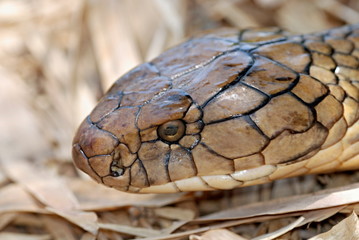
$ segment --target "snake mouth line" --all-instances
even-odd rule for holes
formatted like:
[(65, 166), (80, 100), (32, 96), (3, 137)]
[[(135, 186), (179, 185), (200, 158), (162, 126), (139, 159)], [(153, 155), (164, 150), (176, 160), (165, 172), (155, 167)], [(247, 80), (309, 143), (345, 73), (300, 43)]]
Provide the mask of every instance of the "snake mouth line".
[(162, 193), (196, 191), (226, 190), (241, 186), (247, 186), (257, 184), (261, 182), (267, 182), (269, 175), (276, 171), (276, 166), (272, 165), (265, 165), (253, 169), (236, 171), (231, 174), (214, 175), (206, 176), (196, 176), (185, 179), (174, 181), (160, 185), (154, 185), (149, 187), (143, 188), (138, 191), (141, 193)]

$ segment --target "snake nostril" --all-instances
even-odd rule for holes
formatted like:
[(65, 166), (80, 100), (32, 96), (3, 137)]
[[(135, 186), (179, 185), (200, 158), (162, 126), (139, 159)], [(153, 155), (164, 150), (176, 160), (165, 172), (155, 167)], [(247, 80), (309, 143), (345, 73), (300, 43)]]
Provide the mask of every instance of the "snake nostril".
[(118, 177), (123, 175), (124, 173), (124, 169), (123, 167), (119, 167), (117, 164), (119, 163), (116, 161), (115, 161), (111, 164), (110, 171), (110, 175), (114, 177)]

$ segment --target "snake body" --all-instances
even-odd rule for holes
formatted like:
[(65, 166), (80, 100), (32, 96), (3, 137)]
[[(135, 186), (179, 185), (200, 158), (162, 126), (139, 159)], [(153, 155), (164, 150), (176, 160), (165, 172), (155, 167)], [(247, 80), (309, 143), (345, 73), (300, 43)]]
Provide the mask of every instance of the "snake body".
[(138, 66), (116, 81), (92, 112), (83, 122), (79, 128), (73, 142), (73, 156), (76, 166), (100, 183), (124, 191), (162, 193), (188, 191), (227, 189), (269, 182), (277, 179), (307, 174), (359, 169), (359, 24), (306, 35), (293, 35), (276, 28), (253, 30), (221, 29), (189, 40), (165, 52), (152, 61)]

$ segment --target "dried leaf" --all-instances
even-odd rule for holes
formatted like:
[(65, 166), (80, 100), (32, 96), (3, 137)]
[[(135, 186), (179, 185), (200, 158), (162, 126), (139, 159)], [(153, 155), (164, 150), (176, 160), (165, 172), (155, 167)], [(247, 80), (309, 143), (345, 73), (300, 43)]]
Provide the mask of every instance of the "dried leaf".
[(117, 232), (124, 233), (135, 236), (144, 237), (158, 236), (162, 233), (159, 231), (154, 230), (150, 229), (134, 227), (123, 225), (116, 224), (100, 223), (99, 226), (102, 229), (109, 230)]
[(221, 220), (238, 219), (248, 217), (277, 214), (281, 214), (293, 212), (313, 210), (334, 207), (359, 202), (359, 184), (353, 184), (349, 186), (327, 190), (311, 194), (302, 195), (272, 200), (264, 203), (260, 202), (238, 207), (232, 208), (219, 212), (202, 217), (194, 222), (199, 222), (211, 220)]
[(195, 213), (192, 211), (188, 209), (186, 209), (175, 207), (161, 207), (163, 208), (158, 208), (154, 210), (157, 216), (175, 220), (182, 220), (186, 221), (193, 220), (195, 216)]
[(51, 216), (46, 215), (42, 217), (42, 221), (50, 234), (52, 236), (56, 239), (76, 240), (78, 239), (76, 236), (74, 227), (66, 221), (64, 219), (52, 216)]
[[(133, 31), (130, 27), (129, 17), (126, 8), (127, 3), (124, 1), (103, 1), (95, 0), (89, 2), (89, 18), (88, 18), (92, 40), (94, 45), (94, 49), (98, 59), (102, 60), (98, 63), (100, 72), (104, 81), (104, 88), (107, 89), (112, 85), (113, 81), (130, 69), (139, 64), (141, 61), (140, 55), (133, 39)], [(126, 61), (121, 61), (125, 55)], [(118, 22), (122, 22), (124, 24), (118, 24)]]
[(325, 233), (320, 234), (312, 238), (309, 239), (311, 240), (327, 240), (348, 239), (359, 239), (359, 223), (358, 216), (354, 213), (353, 212), (350, 216), (343, 220), (332, 228), (331, 230)]
[[(285, 29), (289, 29), (293, 32), (300, 33), (306, 33), (318, 31), (330, 28), (329, 24), (324, 13), (317, 8), (310, 0), (304, 0), (300, 1), (286, 1), (280, 8), (277, 15), (278, 21), (282, 23), (282, 24)], [(305, 12), (305, 17), (303, 17), (303, 12)]]
[(43, 212), (38, 204), (36, 204), (32, 197), (24, 190), (19, 185), (15, 184), (11, 184), (1, 188), (0, 191), (0, 213), (13, 212)]
[(85, 212), (66, 210), (60, 210), (53, 208), (45, 208), (51, 212), (55, 213), (60, 216), (77, 225), (87, 231), (95, 235), (96, 235), (99, 227), (97, 221), (97, 216), (95, 213), (89, 212)]
[[(155, 194), (146, 194), (142, 195), (123, 192), (118, 191), (104, 186), (96, 183), (92, 180), (74, 180), (69, 185), (79, 201), (80, 208), (84, 210), (101, 210), (110, 209), (128, 206), (136, 206), (159, 207), (163, 206), (180, 201), (184, 198), (185, 193), (165, 194), (167, 195)], [(101, 195), (101, 198), (97, 197)]]
[[(18, 156), (38, 154), (49, 146), (41, 137), (39, 131), (39, 125), (33, 113), (27, 104), (27, 97), (29, 97), (29, 91), (27, 91), (24, 84), (16, 73), (12, 72), (0, 65), (0, 110), (2, 114), (0, 121), (0, 128), (2, 129), (0, 141), (0, 163), (5, 162), (5, 157), (9, 161), (15, 161)], [(36, 141), (28, 141), (31, 139), (36, 139)]]
[(235, 26), (238, 28), (240, 28), (259, 27), (260, 25), (256, 20), (256, 18), (244, 10), (239, 7), (236, 7), (234, 3), (232, 3), (229, 1), (220, 1), (213, 9), (218, 13), (220, 14)]
[(7, 225), (17, 217), (17, 213), (3, 213), (5, 214), (0, 214), (0, 231)]
[(96, 236), (89, 233), (86, 233), (82, 235), (81, 240), (96, 240), (97, 239)]
[(11, 161), (10, 159), (6, 160), (2, 163), (7, 175), (14, 181), (17, 182), (23, 186), (37, 198), (41, 202), (45, 205), (54, 208), (61, 210), (66, 210), (77, 209), (79, 205), (76, 198), (66, 185), (62, 182), (60, 178), (54, 175), (50, 174), (43, 169), (36, 168), (29, 163), (27, 160), (17, 159), (17, 161)]
[(12, 233), (8, 232), (4, 232), (0, 233), (0, 240), (49, 240), (53, 238), (49, 235), (45, 234), (42, 235), (28, 234)]
[(207, 232), (200, 236), (192, 235), (190, 236), (190, 240), (246, 240), (246, 238), (244, 238), (225, 229), (218, 229), (216, 230), (211, 230)]
[(335, 16), (343, 20), (348, 23), (354, 24), (358, 22), (359, 20), (359, 12), (350, 7), (347, 6), (343, 4), (338, 1), (332, 0), (319, 0), (315, 2), (319, 7), (330, 13)]

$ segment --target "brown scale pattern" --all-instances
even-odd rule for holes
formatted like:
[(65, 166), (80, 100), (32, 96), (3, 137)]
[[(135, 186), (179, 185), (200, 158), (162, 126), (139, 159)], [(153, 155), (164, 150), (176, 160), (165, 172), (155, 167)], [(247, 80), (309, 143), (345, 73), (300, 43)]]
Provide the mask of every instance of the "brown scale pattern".
[[(262, 183), (281, 178), (306, 174), (359, 168), (359, 25), (353, 25), (313, 34), (294, 36), (277, 28), (271, 28), (239, 31), (232, 29), (223, 29), (192, 39), (165, 52), (151, 62), (142, 64), (117, 80), (111, 88), (81, 125), (74, 139), (73, 154), (75, 164), (97, 181), (123, 191), (140, 192), (144, 189), (163, 192), (223, 189)], [(179, 119), (185, 124), (185, 134), (177, 141), (169, 142), (160, 138), (157, 131), (162, 124)], [(189, 186), (186, 179), (192, 179)], [(153, 186), (161, 187), (155, 190)]]

